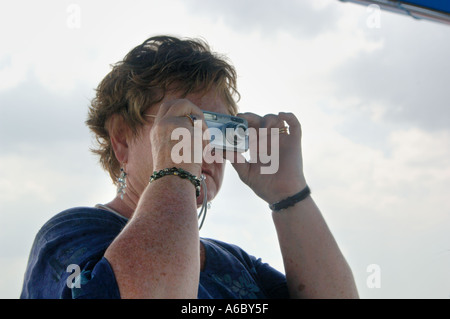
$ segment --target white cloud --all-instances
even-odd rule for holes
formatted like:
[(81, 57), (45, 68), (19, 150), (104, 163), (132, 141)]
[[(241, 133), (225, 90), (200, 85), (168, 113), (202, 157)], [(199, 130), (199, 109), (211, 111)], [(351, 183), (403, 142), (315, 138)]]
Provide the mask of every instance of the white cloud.
[[(379, 298), (416, 298), (431, 297), (446, 298), (445, 283), (449, 281), (447, 268), (450, 262), (448, 251), (448, 240), (445, 235), (449, 226), (449, 217), (450, 205), (447, 200), (450, 175), (450, 151), (447, 147), (449, 140), (449, 133), (435, 133), (417, 129), (393, 131), (390, 135), (387, 142), (391, 152), (387, 153), (354, 142), (330, 130), (330, 135), (320, 143), (306, 147), (305, 153), (307, 160), (305, 166), (311, 181), (315, 197), (334, 233), (346, 253), (355, 273), (362, 297)], [(385, 287), (380, 290), (370, 290), (364, 283), (368, 275), (364, 269), (371, 263), (379, 264), (383, 268)], [(407, 289), (412, 280), (412, 276), (437, 278), (431, 281), (421, 280), (421, 287), (414, 290)], [(437, 260), (434, 264), (426, 260)]]

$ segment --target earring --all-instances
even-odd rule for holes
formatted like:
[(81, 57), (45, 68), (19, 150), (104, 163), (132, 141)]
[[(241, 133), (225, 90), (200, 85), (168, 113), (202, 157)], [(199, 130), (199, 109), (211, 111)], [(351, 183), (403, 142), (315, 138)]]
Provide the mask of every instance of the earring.
[(127, 174), (122, 167), (120, 170), (120, 175), (117, 180), (118, 186), (117, 193), (123, 201), (124, 194), (126, 193), (127, 184), (126, 183), (126, 178)]

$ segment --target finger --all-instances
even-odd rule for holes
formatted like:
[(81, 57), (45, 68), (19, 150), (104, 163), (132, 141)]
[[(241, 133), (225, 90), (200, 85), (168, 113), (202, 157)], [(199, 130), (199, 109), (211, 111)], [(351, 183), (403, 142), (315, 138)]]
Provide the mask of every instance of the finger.
[(192, 127), (201, 128), (202, 134), (206, 134), (205, 138), (208, 139), (209, 135), (208, 127), (204, 118), (204, 114), (200, 108), (190, 101), (186, 99), (180, 99), (175, 102), (167, 112), (166, 114), (181, 117), (183, 117), (183, 121), (189, 123)]
[(284, 126), (284, 121), (278, 116), (274, 114), (268, 114), (264, 116), (262, 120), (262, 126), (266, 128), (279, 128)]
[(173, 100), (163, 103), (161, 106), (165, 115), (180, 116), (191, 115), (194, 119), (199, 120), (204, 120), (204, 116), (202, 110), (188, 99), (177, 99)]
[(156, 119), (158, 120), (165, 116), (166, 114), (170, 109), (177, 101), (176, 99), (167, 101), (161, 103), (156, 114)]
[(187, 128), (191, 134), (191, 161), (198, 162), (202, 157), (202, 150), (209, 151), (209, 135), (208, 128), (202, 110), (188, 99), (172, 99), (161, 104), (157, 115), (156, 122), (159, 122), (165, 129), (166, 133), (172, 134), (174, 129), (181, 128)]
[(264, 119), (260, 116), (256, 114), (249, 112), (245, 112), (247, 113), (240, 113), (236, 115), (239, 117), (241, 117), (248, 121), (248, 126), (254, 128), (258, 129), (261, 127), (262, 119)]
[(202, 135), (206, 131), (207, 133), (207, 127), (202, 110), (188, 99), (174, 99), (172, 100), (166, 101), (160, 105), (160, 107), (156, 116), (156, 121), (160, 120), (163, 118), (176, 117), (176, 123), (180, 123), (177, 125), (189, 128), (194, 127), (200, 128), (200, 122), (201, 124)]

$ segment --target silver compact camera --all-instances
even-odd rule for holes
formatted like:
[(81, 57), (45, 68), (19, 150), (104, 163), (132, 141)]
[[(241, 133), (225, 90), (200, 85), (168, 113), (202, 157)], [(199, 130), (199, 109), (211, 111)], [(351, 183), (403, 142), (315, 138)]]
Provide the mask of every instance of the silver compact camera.
[(210, 147), (215, 148), (242, 153), (246, 152), (249, 148), (248, 123), (244, 118), (218, 113), (206, 111), (203, 111), (204, 117), (210, 133)]

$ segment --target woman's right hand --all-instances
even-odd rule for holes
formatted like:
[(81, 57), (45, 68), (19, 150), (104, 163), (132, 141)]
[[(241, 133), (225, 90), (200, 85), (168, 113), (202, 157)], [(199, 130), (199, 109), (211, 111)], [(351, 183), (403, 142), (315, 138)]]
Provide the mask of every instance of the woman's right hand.
[[(163, 102), (160, 106), (150, 132), (150, 136), (153, 166), (153, 171), (158, 171), (165, 168), (176, 167), (181, 168), (196, 176), (200, 176), (202, 168), (202, 161), (203, 149), (207, 145), (207, 141), (202, 139), (207, 126), (205, 122), (203, 113), (200, 108), (187, 99), (174, 99)], [(196, 119), (194, 123), (187, 117), (190, 116)]]

